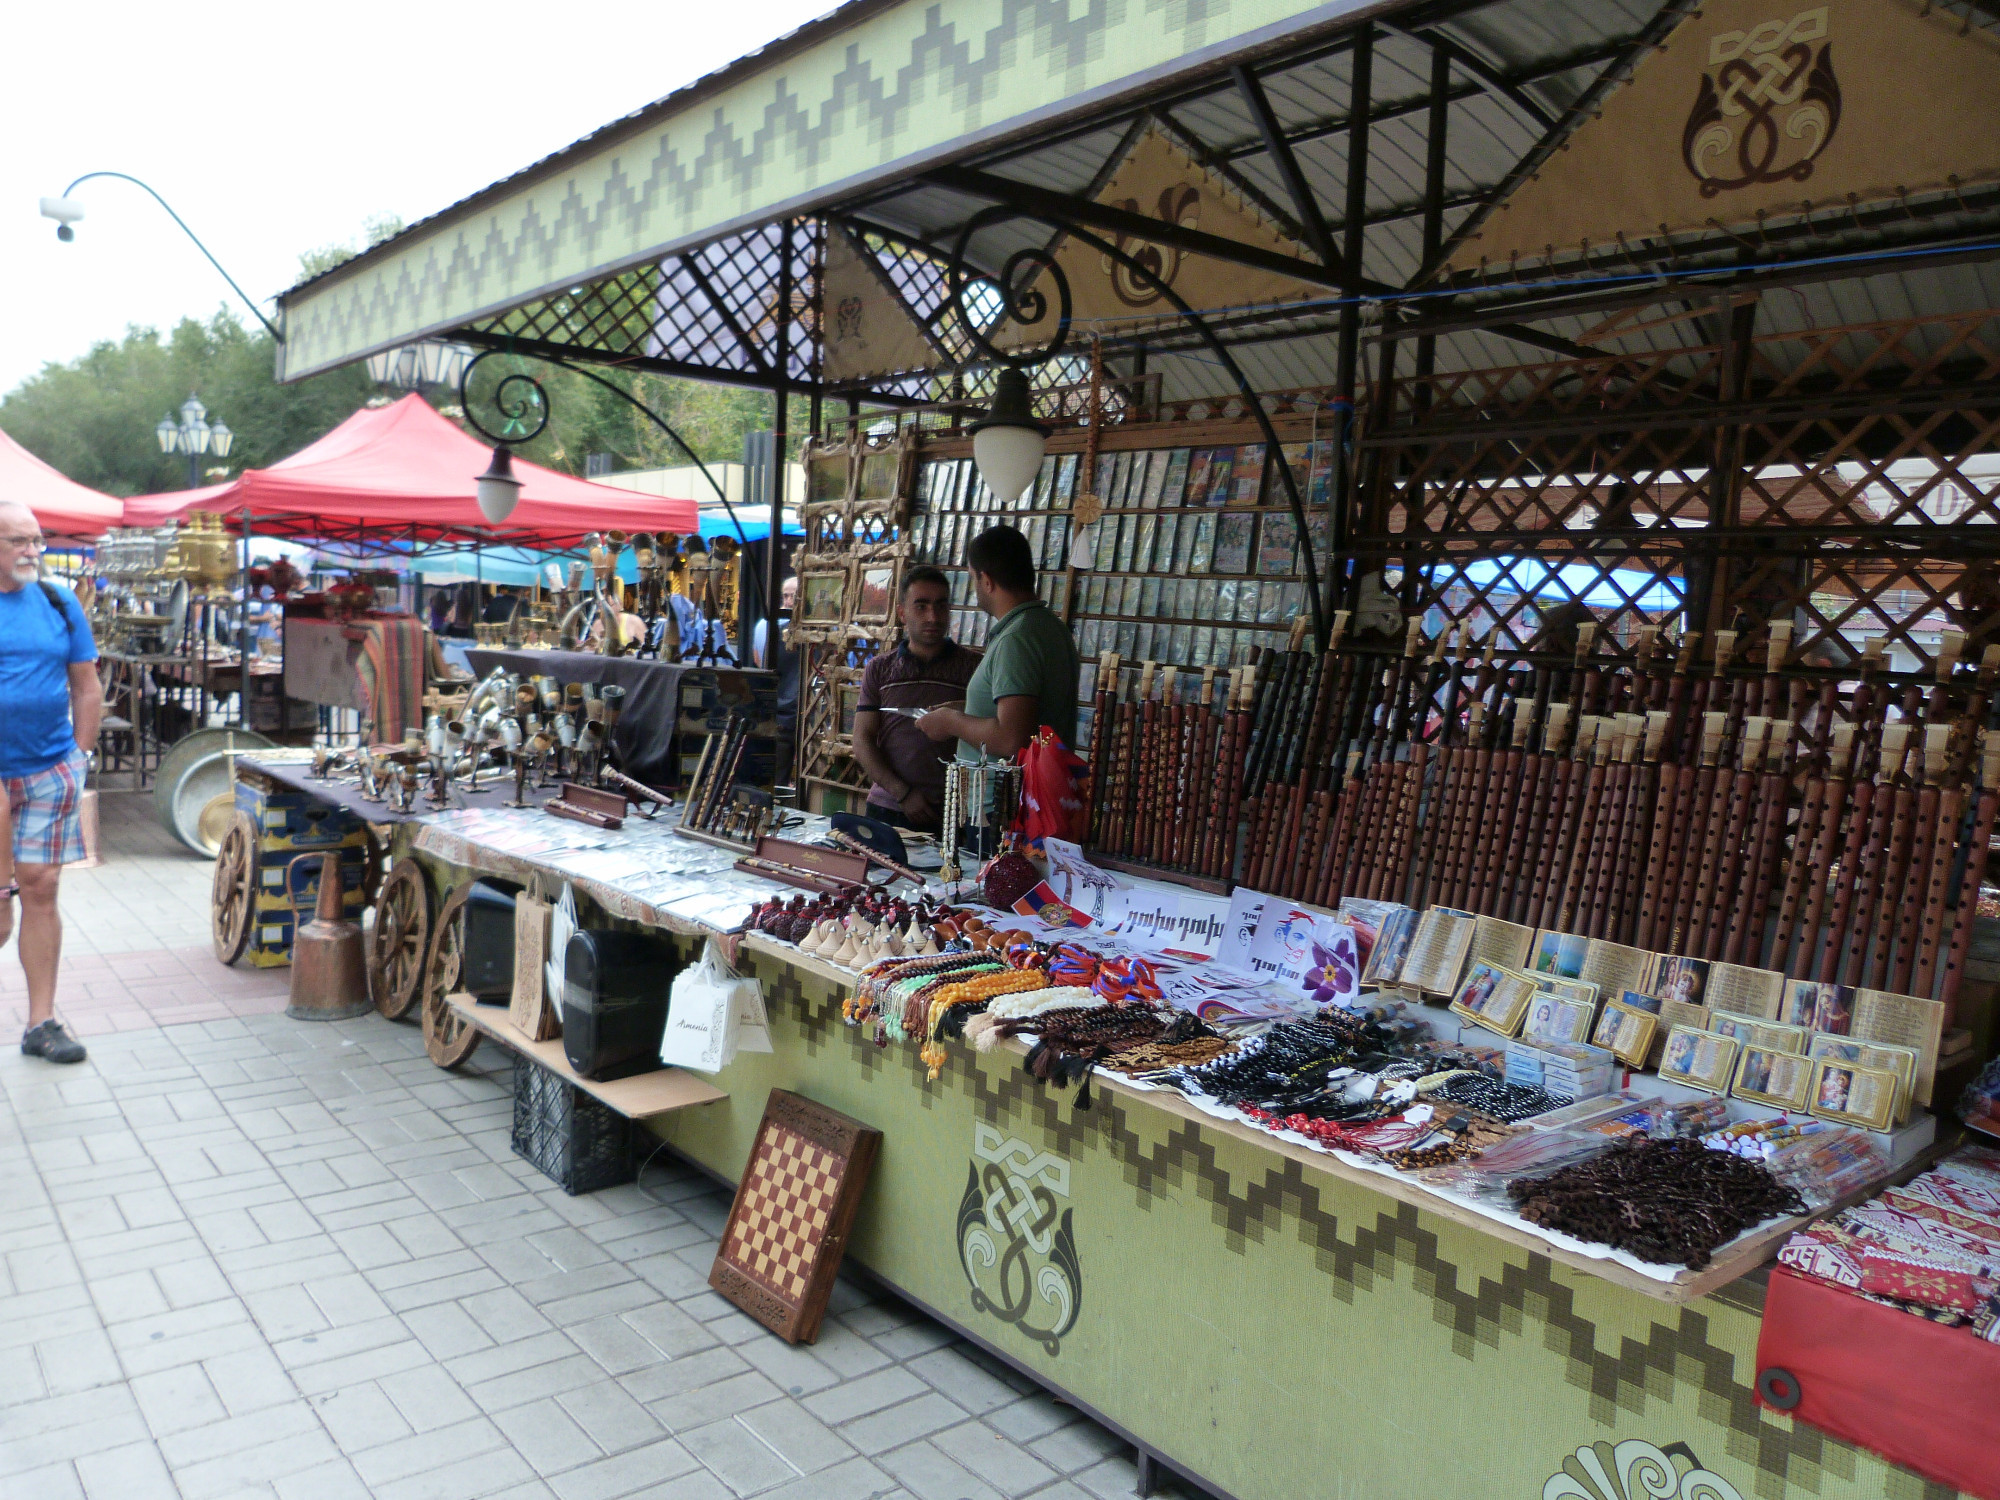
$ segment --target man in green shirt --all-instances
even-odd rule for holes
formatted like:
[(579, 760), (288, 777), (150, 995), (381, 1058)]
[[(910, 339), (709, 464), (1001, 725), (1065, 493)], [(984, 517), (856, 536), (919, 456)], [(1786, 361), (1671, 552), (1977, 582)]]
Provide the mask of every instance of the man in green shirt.
[(1008, 760), (1033, 739), (1041, 726), (1048, 725), (1066, 746), (1074, 744), (1080, 659), (1067, 626), (1037, 595), (1033, 555), (1025, 536), (1011, 527), (999, 524), (974, 537), (965, 554), (979, 606), (994, 619), (982, 661), (967, 683), (965, 710), (934, 709), (915, 722), (931, 740), (958, 739), (957, 759), (975, 763), (983, 756)]

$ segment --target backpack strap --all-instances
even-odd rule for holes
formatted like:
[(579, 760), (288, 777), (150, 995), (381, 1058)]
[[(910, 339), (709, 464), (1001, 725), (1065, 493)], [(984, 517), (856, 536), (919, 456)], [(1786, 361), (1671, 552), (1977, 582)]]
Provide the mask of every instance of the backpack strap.
[(38, 579), (37, 584), (51, 606), (63, 620), (66, 627), (71, 621), (61, 592), (50, 582), (44, 579)]

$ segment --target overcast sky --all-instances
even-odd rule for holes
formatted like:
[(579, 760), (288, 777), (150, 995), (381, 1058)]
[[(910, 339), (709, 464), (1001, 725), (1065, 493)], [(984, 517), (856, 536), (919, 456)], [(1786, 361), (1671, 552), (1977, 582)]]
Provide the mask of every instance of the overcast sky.
[(146, 181), (171, 203), (253, 298), (266, 298), (294, 282), (302, 250), (360, 238), (368, 217), (395, 214), (412, 223), (833, 8), (834, 1), (573, 0), (568, 4), (447, 4), (440, 0), (347, 0), (336, 6), (229, 1), (192, 7), (101, 3), (9, 7), (6, 79), (0, 92), (0, 276), (10, 303), (0, 344), (0, 392), (137, 324), (166, 328), (186, 314), (207, 318), (233, 294), (162, 210), (133, 185), (100, 179), (77, 189), (89, 214), (64, 245), (36, 205), (90, 170), (120, 170)]

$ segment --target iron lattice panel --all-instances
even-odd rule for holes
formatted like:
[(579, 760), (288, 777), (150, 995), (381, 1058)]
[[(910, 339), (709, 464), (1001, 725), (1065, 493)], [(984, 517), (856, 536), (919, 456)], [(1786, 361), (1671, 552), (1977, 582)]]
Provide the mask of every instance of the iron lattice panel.
[[(781, 250), (787, 230), (773, 223), (516, 309), (466, 330), (483, 343), (516, 340), (596, 361), (657, 364), (692, 372), (697, 369), (770, 383), (778, 374), (778, 310), (783, 287)], [(820, 277), (824, 231), (816, 219), (791, 224), (790, 316), (784, 377), (793, 385), (816, 386), (821, 372)]]
[(1403, 602), (1445, 621), (1499, 627), (1503, 646), (1525, 649), (1553, 614), (1587, 609), (1614, 643), (1630, 645), (1639, 624), (1697, 611), (1694, 627), (1755, 629), (1781, 613), (1795, 620), (1791, 664), (1844, 665), (1862, 636), (1886, 636), (1893, 662), (1928, 669), (1939, 628), (1964, 629), (1972, 650), (2000, 634), (2000, 457), (2000, 310), (1760, 335), (1741, 348), (1738, 373), (1722, 343), (1637, 355), (1605, 355), (1391, 382), (1377, 426), (1364, 413), (1354, 551), (1361, 570), (1399, 569)]

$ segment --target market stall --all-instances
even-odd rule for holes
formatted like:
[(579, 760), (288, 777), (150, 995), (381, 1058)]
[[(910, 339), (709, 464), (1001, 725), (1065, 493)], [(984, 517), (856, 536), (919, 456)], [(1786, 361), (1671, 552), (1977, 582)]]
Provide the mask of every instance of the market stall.
[[(1921, 128), (1906, 101), (1984, 121), (2000, 50), (1983, 11), (1846, 0), (1777, 20), (1748, 5), (1425, 4), (1101, 9), (1025, 40), (990, 8), (902, 2), (827, 18), (287, 294), (284, 379), (440, 332), (517, 360), (595, 361), (768, 389), (781, 451), (810, 402), (798, 560), (800, 825), (699, 762), (683, 797), (690, 852), (661, 828), (450, 812), (405, 826), (397, 854), (443, 892), (486, 870), (575, 890), (586, 921), (673, 933), (681, 962), (756, 909), (741, 959), (760, 980), (770, 1052), (743, 1050), (713, 1075), (725, 1098), (657, 1117), (648, 1128), (718, 1175), (741, 1176), (769, 1093), (789, 1089), (883, 1132), (849, 1253), (930, 1310), (1132, 1436), (1142, 1453), (1233, 1496), (1435, 1494), (1443, 1467), (1467, 1493), (1617, 1496), (1993, 1493), (1992, 1477), (1887, 1439), (1904, 1392), (1804, 1370), (1803, 1421), (1758, 1394), (1764, 1263), (1838, 1231), (1949, 1280), (1970, 1305), (1940, 1309), (1906, 1276), (1883, 1312), (1950, 1332), (1969, 1380), (1995, 1326), (1991, 1271), (1868, 1206), (1938, 1174), (1988, 1171), (1956, 1148), (1952, 1101), (1995, 1040), (1981, 911), (2000, 790), (1998, 519), (1994, 139)], [(772, 912), (756, 881), (836, 896), (816, 817), (859, 800), (851, 729), (865, 663), (895, 645), (899, 582), (921, 564), (952, 577), (958, 642), (983, 640), (965, 545), (1002, 521), (1026, 537), (1039, 591), (1081, 648), (1079, 821), (1016, 891)], [(602, 205), (618, 231), (472, 278), (455, 269)], [(875, 113), (848, 107), (858, 69), (897, 83)], [(769, 130), (773, 99), (820, 132), (804, 145)]]
[[(645, 497), (583, 481), (524, 462), (516, 466), (521, 493), (504, 527), (494, 525), (477, 506), (476, 479), (491, 457), (487, 449), (414, 393), (386, 406), (362, 408), (318, 440), (263, 469), (248, 470), (228, 483), (199, 490), (135, 498), (126, 505), (130, 521), (155, 525), (197, 512), (241, 517), (246, 568), (252, 523), (258, 535), (394, 543), (454, 541), (571, 548), (604, 532), (696, 529), (699, 517), (692, 501)], [(280, 655), (288, 700), (347, 708), (362, 714), (374, 739), (399, 741), (419, 726), (429, 653), (421, 620), (375, 609), (373, 598), (285, 609)]]
[(125, 502), (80, 485), (34, 455), (5, 433), (0, 431), (0, 495), (29, 506), (52, 544), (93, 542), (122, 521)]
[[(1878, 1151), (1857, 1174), (1833, 1151), (1824, 1176), (1763, 1177), (1766, 1199), (1720, 1197), (1739, 1211), (1715, 1237), (1644, 1247), (1667, 1218), (1647, 1190), (1627, 1199), (1646, 1225), (1623, 1249), (1533, 1222), (1450, 1151), (1420, 1154), (1429, 1133), (1273, 1115), (1220, 1080), (1232, 1057), (1303, 1046), (1291, 1062), (1331, 1056), (1353, 1037), (1305, 1020), (1178, 1070), (1157, 1052), (1124, 1065), (1114, 1044), (1081, 1082), (1036, 1064), (1038, 1033), (973, 1042), (869, 1012), (871, 993), (905, 961), (832, 958), (824, 931), (797, 942), (753, 927), (740, 938), (740, 967), (760, 981), (771, 1051), (738, 1051), (697, 1105), (666, 1072), (632, 1111), (673, 1148), (731, 1181), (742, 1168), (768, 1091), (788, 1088), (881, 1128), (886, 1142), (846, 1253), (900, 1292), (1132, 1438), (1146, 1460), (1235, 1496), (1311, 1493), (1333, 1471), (1388, 1496), (1425, 1490), (1408, 1471), (1408, 1390), (1465, 1381), (1465, 1360), (1507, 1382), (1511, 1421), (1496, 1427), (1482, 1402), (1441, 1403), (1426, 1413), (1428, 1439), (1476, 1454), (1496, 1493), (1534, 1493), (1608, 1424), (1636, 1451), (1684, 1446), (1685, 1469), (1755, 1493), (1743, 1462), (1824, 1461), (1817, 1439), (1771, 1427), (1750, 1396), (1764, 1265), (1799, 1225), (1917, 1169), (1928, 1129), (1838, 1135)], [(474, 879), (572, 893), (584, 925), (674, 934), (681, 965), (692, 965), (707, 940), (796, 893), (738, 865), (738, 851), (678, 838), (671, 815), (610, 830), (484, 805), (400, 820), (394, 845), (445, 914)], [(1041, 988), (997, 991), (960, 1020), (1062, 988), (1120, 994), (1140, 957), (1183, 977), (1206, 969), (1185, 956), (1242, 928), (1243, 905), (1077, 863), (1067, 868), (1126, 916), (1109, 927), (987, 906), (981, 890), (958, 913), (1054, 957)], [(1514, 1128), (1506, 1143), (1517, 1153), (1599, 1129), (1593, 1160), (1677, 1150), (1749, 1178), (1761, 1136), (1739, 1128), (1740, 1154), (1707, 1149), (1675, 1130), (1771, 1113), (1621, 1068), (1623, 1089), (1571, 1114), (1572, 1131)], [(434, 972), (422, 998), (443, 1045), (477, 1031), (532, 1057), (505, 1004), (478, 1006)], [(1284, 1002), (1284, 986), (1218, 964), (1207, 1017)], [(1461, 1058), (1509, 1048), (1447, 1009), (1404, 1007)], [(1890, 1475), (1864, 1456), (1844, 1459), (1825, 1477), (1829, 1494), (1882, 1494)], [(934, 909), (896, 931), (917, 950), (948, 936)], [(1233, 1415), (1254, 1400), (1261, 1413), (1255, 1452), (1236, 1439)], [(1039, 975), (983, 959), (995, 947), (961, 954), (964, 972)], [(1356, 975), (1349, 995), (1375, 1008), (1354, 1027), (1391, 1021)], [(785, 837), (810, 843), (826, 826), (812, 818)], [(1394, 1379), (1354, 1379), (1390, 1357)], [(1339, 1423), (1326, 1421), (1327, 1391), (1341, 1392)], [(1438, 1109), (1493, 1108), (1492, 1095)]]

